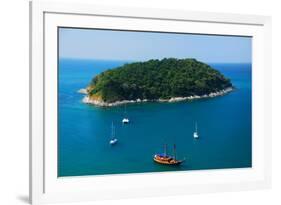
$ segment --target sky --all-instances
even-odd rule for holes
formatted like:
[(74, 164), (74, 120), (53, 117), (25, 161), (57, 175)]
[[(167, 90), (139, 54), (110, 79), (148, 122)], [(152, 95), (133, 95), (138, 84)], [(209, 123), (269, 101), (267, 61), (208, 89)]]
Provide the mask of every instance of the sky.
[(114, 60), (139, 61), (145, 61), (151, 59), (160, 59), (172, 57), (175, 58), (193, 58), (206, 63), (252, 63), (252, 37), (230, 36), (204, 35), (167, 33), (151, 32), (125, 31), (102, 30), (90, 29), (64, 28), (59, 28), (59, 58), (95, 59)]

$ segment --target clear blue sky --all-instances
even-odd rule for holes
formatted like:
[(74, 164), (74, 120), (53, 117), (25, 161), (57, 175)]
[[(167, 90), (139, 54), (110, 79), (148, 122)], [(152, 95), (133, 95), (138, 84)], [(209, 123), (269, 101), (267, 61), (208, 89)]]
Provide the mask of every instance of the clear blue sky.
[(248, 63), (252, 62), (252, 37), (223, 36), (205, 35), (183, 34), (158, 33), (148, 32), (115, 31), (105, 30), (59, 28), (59, 57), (64, 58), (104, 59), (125, 60), (131, 60), (142, 61), (150, 59), (159, 59), (171, 57), (180, 58), (195, 58), (198, 60), (208, 63)]

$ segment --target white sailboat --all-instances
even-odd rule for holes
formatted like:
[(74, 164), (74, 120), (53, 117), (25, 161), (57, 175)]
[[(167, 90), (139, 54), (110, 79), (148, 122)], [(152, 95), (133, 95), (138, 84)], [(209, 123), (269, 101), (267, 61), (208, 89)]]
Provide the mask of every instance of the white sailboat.
[(197, 128), (197, 121), (195, 124), (195, 133), (194, 131), (193, 136), (195, 139), (199, 138), (199, 136)]
[(125, 108), (124, 117), (122, 121), (123, 124), (128, 124), (130, 122), (128, 116), (127, 118), (126, 109), (126, 105), (125, 103)]
[(113, 124), (113, 123), (112, 121), (112, 126), (111, 139), (109, 143), (111, 144), (109, 145), (113, 145), (116, 144), (118, 140), (117, 139), (116, 137), (115, 139), (115, 128)]

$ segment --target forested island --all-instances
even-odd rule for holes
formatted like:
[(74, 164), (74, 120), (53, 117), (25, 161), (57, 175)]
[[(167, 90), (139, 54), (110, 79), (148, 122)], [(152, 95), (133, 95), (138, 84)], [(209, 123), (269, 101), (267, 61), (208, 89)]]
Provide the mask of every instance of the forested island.
[(165, 58), (161, 60), (151, 60), (144, 62), (137, 62), (128, 64), (112, 69), (107, 70), (94, 77), (86, 89), (81, 89), (80, 92), (87, 95), (83, 98), (83, 102), (102, 106), (113, 106), (128, 103), (154, 101), (167, 102), (171, 102), (194, 99), (212, 97), (223, 95), (233, 90), (233, 86), (230, 80), (224, 76), (218, 71), (206, 64), (195, 59), (187, 59)]

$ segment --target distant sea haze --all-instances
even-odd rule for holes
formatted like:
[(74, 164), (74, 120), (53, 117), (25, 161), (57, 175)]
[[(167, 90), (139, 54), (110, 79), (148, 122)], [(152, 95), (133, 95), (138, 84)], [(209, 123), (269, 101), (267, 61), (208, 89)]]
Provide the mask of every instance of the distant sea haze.
[[(59, 60), (60, 62), (65, 61), (83, 61), (102, 62), (106, 61), (107, 62), (115, 62), (116, 64), (116, 66), (121, 66), (125, 64), (126, 63), (140, 62), (144, 62), (150, 60), (157, 60), (155, 59), (161, 60), (165, 58), (159, 58), (135, 59), (113, 59), (89, 58), (82, 58), (64, 57), (59, 57)], [(243, 61), (239, 62), (234, 61), (236, 62), (231, 62), (225, 61), (227, 62), (222, 62), (204, 61), (199, 59), (195, 59), (197, 60), (205, 63), (209, 65), (222, 64), (251, 64), (251, 62), (245, 62)], [(173, 58), (172, 56), (171, 58)]]
[[(122, 125), (125, 109), (123, 105), (110, 108), (102, 108), (82, 103), (83, 95), (77, 92), (80, 88), (85, 88), (94, 76), (105, 70), (120, 66), (130, 61), (70, 59), (59, 59), (59, 76), (58, 125), (59, 129), (58, 138), (58, 176), (72, 176), (131, 173), (199, 170), (210, 169), (243, 168), (252, 166), (252, 134), (251, 130), (252, 122), (251, 113), (252, 108), (251, 89), (251, 63), (219, 63), (211, 64), (212, 67), (218, 70), (231, 80), (236, 90), (224, 96), (187, 102), (169, 103), (138, 103), (127, 105), (126, 112), (131, 122), (127, 125)], [(153, 160), (153, 154), (163, 152), (163, 145), (168, 143), (168, 151), (171, 155), (173, 143), (177, 145), (177, 157), (180, 159), (187, 158), (181, 166), (167, 166), (156, 164)], [(116, 128), (116, 136), (118, 143), (113, 146), (108, 145), (111, 135), (111, 127), (112, 121)], [(196, 122), (198, 126), (199, 139), (194, 139), (193, 134)]]

